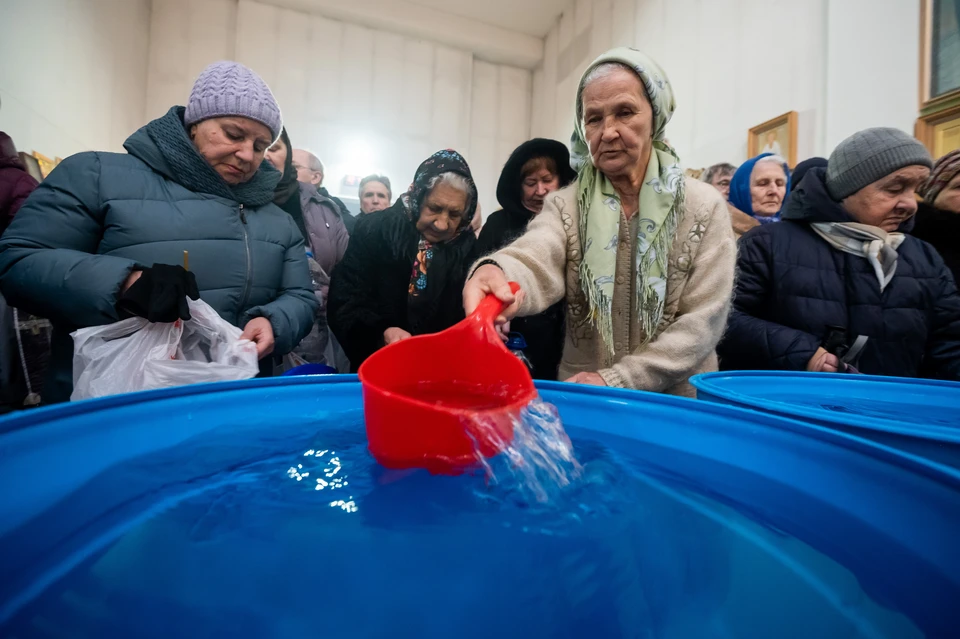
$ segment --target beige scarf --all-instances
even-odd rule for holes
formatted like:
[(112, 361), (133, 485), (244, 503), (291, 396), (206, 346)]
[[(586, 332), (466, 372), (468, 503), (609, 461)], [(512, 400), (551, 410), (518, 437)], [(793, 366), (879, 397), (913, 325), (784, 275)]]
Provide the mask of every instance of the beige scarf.
[(841, 251), (867, 259), (873, 267), (882, 292), (892, 279), (896, 271), (898, 255), (897, 250), (905, 239), (905, 235), (897, 232), (888, 233), (877, 227), (858, 223), (811, 223), (813, 230), (832, 246)]

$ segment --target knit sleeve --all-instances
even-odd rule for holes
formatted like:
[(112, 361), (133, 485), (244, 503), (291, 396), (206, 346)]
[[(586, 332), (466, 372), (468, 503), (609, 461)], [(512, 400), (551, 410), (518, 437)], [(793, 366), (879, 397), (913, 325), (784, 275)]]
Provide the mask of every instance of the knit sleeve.
[(729, 309), (733, 284), (737, 249), (727, 210), (720, 198), (712, 198), (705, 206), (710, 207), (705, 229), (680, 299), (675, 321), (638, 352), (623, 358), (611, 367), (598, 371), (608, 386), (621, 387), (657, 392), (665, 391), (689, 378), (714, 351), (724, 329)]
[(533, 218), (524, 234), (506, 247), (488, 256), (501, 266), (508, 280), (517, 282), (526, 295), (518, 315), (525, 316), (536, 315), (563, 299), (565, 292), (564, 274), (567, 257), (566, 251), (567, 237), (561, 217), (562, 208), (569, 205), (559, 196), (547, 198), (541, 213)]

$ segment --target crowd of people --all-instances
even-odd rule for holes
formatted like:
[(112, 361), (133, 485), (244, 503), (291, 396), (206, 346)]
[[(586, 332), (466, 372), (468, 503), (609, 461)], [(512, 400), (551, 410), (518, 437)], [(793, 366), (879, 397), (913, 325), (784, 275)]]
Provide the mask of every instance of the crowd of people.
[[(522, 348), (535, 378), (691, 395), (690, 376), (719, 368), (861, 373), (960, 380), (960, 150), (933, 161), (923, 144), (895, 128), (866, 129), (841, 142), (828, 158), (811, 158), (792, 169), (773, 147), (738, 166), (718, 163), (693, 180), (664, 134), (677, 104), (666, 72), (635, 49), (617, 48), (591, 63), (578, 84), (571, 145), (540, 138), (524, 142), (506, 160), (495, 191), (501, 208), (482, 222), (477, 189), (466, 157), (449, 148), (427, 157), (398, 196), (386, 176), (371, 175), (360, 180), (358, 217), (323, 187), (324, 167), (317, 155), (294, 146), (271, 90), (254, 71), (236, 62), (216, 62), (199, 74), (187, 101), (129, 136), (124, 153), (84, 152), (65, 159), (40, 185), (27, 176), (9, 137), (0, 134), (0, 282), (5, 326), (8, 309), (48, 319), (53, 326), (46, 379), (41, 392), (28, 382), (7, 408), (68, 401), (73, 383), (71, 331), (136, 316), (160, 323), (191, 319), (186, 299), (202, 298), (257, 346), (263, 376), (306, 363), (325, 364), (341, 372), (356, 371), (371, 354), (391, 343), (454, 326), (491, 293), (506, 305), (496, 323), (505, 340)], [(0, 368), (5, 380), (27, 366), (22, 346), (12, 349), (4, 332)]]

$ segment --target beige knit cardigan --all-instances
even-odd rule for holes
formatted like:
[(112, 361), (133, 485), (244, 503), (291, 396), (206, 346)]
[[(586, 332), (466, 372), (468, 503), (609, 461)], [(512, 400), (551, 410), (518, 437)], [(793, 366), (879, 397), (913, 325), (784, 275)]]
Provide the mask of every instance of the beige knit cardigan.
[[(695, 396), (687, 380), (694, 374), (717, 370), (716, 348), (724, 330), (731, 300), (736, 258), (736, 244), (726, 203), (712, 186), (687, 178), (685, 202), (668, 260), (667, 293), (664, 315), (652, 339), (646, 342), (636, 314), (633, 286), (618, 286), (614, 292), (614, 333), (617, 344), (613, 354), (603, 347), (599, 333), (587, 318), (587, 303), (579, 282), (581, 251), (576, 183), (549, 195), (540, 214), (534, 217), (523, 236), (491, 256), (503, 269), (508, 279), (519, 283), (526, 294), (519, 316), (535, 315), (565, 297), (567, 302), (566, 335), (559, 379), (564, 380), (580, 372), (598, 372), (609, 386)], [(618, 257), (617, 282), (631, 282), (635, 275), (629, 271), (632, 260)], [(621, 234), (628, 223), (621, 214)], [(625, 317), (618, 333), (617, 316)], [(632, 238), (628, 245), (632, 254)]]

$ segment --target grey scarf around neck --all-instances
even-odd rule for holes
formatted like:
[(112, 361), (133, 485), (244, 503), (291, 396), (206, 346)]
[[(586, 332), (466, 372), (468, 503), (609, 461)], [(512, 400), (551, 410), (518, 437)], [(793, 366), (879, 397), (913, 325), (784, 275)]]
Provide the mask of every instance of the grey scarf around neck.
[(229, 185), (200, 154), (194, 146), (183, 123), (184, 106), (174, 106), (163, 116), (148, 123), (146, 127), (147, 133), (164, 157), (172, 173), (172, 178), (178, 183), (192, 191), (222, 197), (250, 207), (258, 207), (273, 201), (276, 186), (281, 177), (281, 173), (264, 160), (259, 169), (249, 181), (236, 185)]

